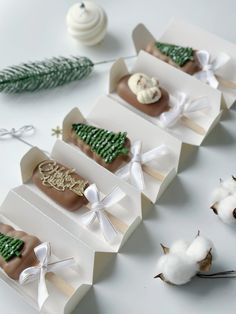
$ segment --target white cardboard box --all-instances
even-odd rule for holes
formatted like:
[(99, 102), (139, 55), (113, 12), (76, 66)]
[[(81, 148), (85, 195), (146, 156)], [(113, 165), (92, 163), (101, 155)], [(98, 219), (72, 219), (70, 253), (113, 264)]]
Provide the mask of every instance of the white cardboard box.
[[(161, 129), (156, 127), (144, 119), (113, 100), (107, 96), (101, 96), (99, 98), (86, 118), (81, 114), (78, 108), (74, 108), (65, 118), (63, 124), (63, 140), (67, 142), (71, 132), (71, 127), (73, 123), (86, 123), (109, 130), (116, 132), (127, 132), (127, 136), (131, 140), (131, 144), (138, 140), (142, 140), (142, 152), (148, 151), (163, 144), (165, 144), (169, 151), (167, 155), (156, 160), (152, 167), (165, 175), (164, 181), (160, 181), (152, 177), (144, 172), (145, 187), (143, 194), (153, 202), (154, 204), (161, 195), (177, 173), (182, 146), (180, 141)], [(78, 147), (70, 143), (76, 152), (84, 154)], [(98, 167), (102, 167), (99, 164)]]
[[(226, 80), (236, 82), (236, 45), (217, 36), (198, 27), (181, 20), (173, 19), (169, 24), (163, 34), (157, 38), (142, 24), (138, 24), (135, 28), (132, 35), (135, 48), (137, 52), (138, 52), (146, 47), (148, 43), (158, 40), (163, 42), (192, 47), (197, 50), (206, 50), (214, 57), (223, 52), (228, 54), (231, 59), (226, 65), (217, 70), (217, 74)], [(218, 88), (223, 94), (224, 100), (227, 108), (230, 108), (236, 100), (236, 89), (225, 88), (220, 84)]]
[[(37, 207), (31, 204), (22, 197), (22, 189), (26, 189), (23, 185), (10, 191), (0, 208), (0, 221), (10, 225), (17, 230), (22, 230), (37, 237), (43, 242), (50, 242), (52, 249), (53, 255), (60, 259), (64, 259), (70, 257), (75, 257), (76, 265), (69, 268), (65, 268), (60, 271), (60, 276), (76, 290), (71, 297), (66, 296), (58, 291), (58, 289), (51, 284), (47, 282), (49, 297), (44, 305), (42, 309), (42, 313), (52, 314), (57, 313), (70, 313), (86, 293), (92, 285), (94, 274), (97, 270), (94, 266), (96, 259), (96, 252), (90, 248), (84, 243), (74, 237), (68, 232), (47, 216), (42, 213)], [(37, 282), (30, 283), (22, 286), (17, 282), (11, 279), (1, 271), (0, 276), (2, 280), (16, 291), (18, 295), (37, 310)]]
[[(103, 196), (107, 194), (116, 186), (120, 187), (127, 196), (118, 203), (107, 210), (126, 224), (127, 230), (119, 236), (115, 243), (110, 244), (104, 240), (98, 225), (90, 229), (82, 225), (80, 219), (80, 210), (75, 213), (69, 212), (55, 203), (30, 182), (33, 171), (37, 164), (49, 158), (37, 148), (33, 148), (22, 158), (21, 165), (23, 184), (10, 191), (0, 208), (0, 222), (9, 224), (15, 228), (36, 236), (43, 242), (50, 242), (54, 255), (59, 259), (74, 257), (76, 261), (75, 266), (60, 271), (60, 276), (75, 288), (74, 294), (69, 297), (63, 295), (48, 283), (49, 297), (41, 311), (46, 314), (62, 313), (67, 314), (72, 311), (106, 267), (107, 263), (127, 240), (130, 235), (138, 225), (150, 205), (150, 201), (143, 197), (139, 191), (133, 187), (94, 162), (86, 156), (77, 152), (74, 148), (59, 139), (55, 144), (50, 157), (69, 168), (73, 168), (82, 176), (92, 183), (96, 183)], [(12, 280), (0, 271), (0, 278), (9, 286), (14, 289), (17, 295), (37, 310), (37, 283), (20, 286), (17, 282)]]
[[(50, 158), (70, 168), (75, 169), (77, 173), (87, 180), (90, 184), (95, 183), (99, 191), (104, 195), (109, 194), (115, 187), (119, 187), (125, 194), (125, 197), (118, 203), (113, 206), (108, 208), (107, 211), (112, 214), (124, 224), (125, 231), (122, 233), (119, 232), (115, 242), (109, 243), (105, 240), (97, 221), (90, 227), (84, 226), (81, 220), (82, 215), (88, 210), (84, 207), (74, 212), (70, 212), (59, 205), (38, 189), (31, 181), (31, 176), (34, 169), (38, 163), (49, 158), (37, 148), (31, 149), (22, 159), (21, 165), (23, 182), (27, 190), (27, 200), (33, 204), (37, 205), (41, 211), (66, 229), (76, 237), (84, 242), (95, 251), (106, 252), (118, 252), (121, 247), (140, 222), (143, 214), (142, 209), (141, 193), (133, 187), (96, 164), (89, 158), (83, 154), (79, 154), (74, 148), (62, 141), (57, 140), (53, 148)], [(148, 210), (146, 206), (144, 210)]]
[(158, 79), (161, 87), (165, 88), (171, 96), (175, 97), (177, 93), (186, 93), (191, 100), (201, 97), (207, 97), (209, 105), (209, 109), (203, 111), (198, 113), (193, 113), (188, 116), (205, 130), (205, 134), (201, 135), (184, 126), (179, 122), (174, 126), (165, 130), (179, 139), (182, 143), (199, 146), (219, 120), (222, 114), (221, 108), (221, 93), (217, 90), (213, 89), (207, 85), (163, 62), (143, 51), (140, 51), (137, 59), (131, 70), (129, 71), (123, 59), (120, 59), (113, 64), (110, 71), (110, 84), (109, 89), (110, 95), (114, 100), (119, 102), (131, 110), (140, 115), (155, 125), (157, 129), (161, 127), (159, 117), (152, 117), (135, 108), (119, 97), (116, 93), (117, 84), (122, 77), (130, 73), (137, 73), (139, 72)]

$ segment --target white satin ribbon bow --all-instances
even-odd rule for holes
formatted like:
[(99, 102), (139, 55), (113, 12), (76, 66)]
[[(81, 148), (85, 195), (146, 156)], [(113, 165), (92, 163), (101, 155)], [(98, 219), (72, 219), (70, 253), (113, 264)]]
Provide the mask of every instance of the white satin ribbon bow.
[(174, 107), (169, 111), (163, 112), (160, 116), (160, 121), (162, 126), (165, 127), (169, 128), (176, 124), (177, 121), (185, 114), (196, 112), (210, 107), (207, 97), (200, 97), (192, 101), (190, 101), (185, 93), (180, 93), (176, 96), (177, 101)]
[(53, 272), (65, 267), (69, 267), (75, 263), (74, 258), (70, 258), (49, 263), (49, 261), (51, 254), (51, 248), (50, 243), (45, 242), (34, 248), (34, 251), (39, 263), (38, 265), (27, 268), (20, 273), (19, 282), (21, 285), (32, 281), (39, 280), (38, 285), (38, 305), (40, 310), (49, 296), (47, 288), (46, 283), (45, 277), (47, 272)]
[(205, 51), (206, 50), (201, 50), (196, 53), (199, 61), (202, 68), (202, 70), (194, 74), (195, 77), (200, 80), (210, 85), (211, 87), (216, 88), (218, 87), (219, 83), (215, 75), (216, 70), (223, 66), (224, 65), (230, 60), (230, 56), (225, 53), (221, 53), (215, 58), (211, 60), (209, 52)]
[(105, 213), (104, 209), (112, 206), (117, 203), (127, 195), (118, 187), (111, 191), (111, 193), (107, 195), (102, 199), (99, 194), (96, 184), (91, 184), (84, 192), (85, 197), (87, 198), (91, 205), (91, 210), (88, 212), (82, 215), (82, 221), (84, 225), (88, 226), (94, 222), (96, 218), (99, 223), (100, 227), (105, 239), (109, 242), (115, 241), (114, 240), (117, 235), (117, 231)]
[(168, 147), (163, 144), (153, 149), (142, 154), (141, 151), (142, 144), (140, 140), (136, 140), (138, 141), (135, 141), (131, 148), (131, 150), (132, 158), (130, 162), (116, 172), (117, 175), (122, 178), (125, 179), (128, 177), (130, 177), (131, 184), (135, 186), (140, 190), (144, 190), (145, 186), (143, 174), (142, 165), (151, 161), (168, 153)]

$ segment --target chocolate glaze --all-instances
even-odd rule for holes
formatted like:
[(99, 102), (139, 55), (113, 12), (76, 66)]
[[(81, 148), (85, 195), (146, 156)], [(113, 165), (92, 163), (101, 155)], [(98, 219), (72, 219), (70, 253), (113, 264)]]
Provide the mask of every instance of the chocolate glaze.
[(161, 60), (183, 71), (191, 75), (201, 70), (201, 66), (198, 60), (196, 53), (196, 51), (194, 51), (194, 60), (191, 60), (187, 62), (181, 67), (174, 62), (171, 58), (161, 52), (155, 45), (156, 42), (150, 42), (144, 50), (149, 53)]
[(34, 252), (34, 248), (40, 244), (40, 240), (36, 237), (29, 235), (26, 233), (22, 231), (17, 231), (10, 226), (5, 224), (0, 223), (0, 233), (15, 238), (21, 239), (24, 243), (23, 249), (21, 251), (21, 257), (15, 257), (11, 259), (11, 260), (7, 262), (0, 256), (0, 266), (9, 277), (15, 280), (18, 280), (20, 275), (23, 270), (27, 268), (38, 264), (38, 261), (36, 257)]
[[(119, 155), (119, 156), (115, 158), (115, 160), (110, 163), (106, 163), (103, 158), (99, 156), (96, 152), (92, 151), (90, 146), (81, 140), (80, 138), (76, 133), (76, 132), (72, 130), (69, 140), (71, 142), (80, 148), (86, 155), (94, 160), (105, 168), (112, 172), (114, 172), (121, 167), (122, 164), (129, 161), (130, 159), (129, 155)], [(129, 139), (127, 137), (125, 143), (124, 147), (126, 147), (130, 149), (131, 144)]]
[(162, 94), (161, 98), (158, 101), (151, 104), (143, 104), (138, 101), (136, 96), (130, 89), (128, 85), (128, 81), (131, 75), (127, 75), (123, 77), (122, 77), (118, 83), (117, 85), (117, 89), (116, 90), (118, 95), (130, 104), (132, 105), (141, 111), (149, 115), (150, 116), (157, 116), (164, 112), (169, 110), (169, 96), (168, 92), (164, 89), (160, 88)]
[[(66, 209), (70, 211), (75, 211), (77, 210), (88, 203), (88, 201), (84, 195), (80, 196), (68, 189), (64, 191), (59, 191), (53, 187), (43, 185), (41, 178), (41, 176), (39, 170), (39, 163), (35, 169), (33, 173), (32, 179), (35, 185), (43, 192), (57, 203)], [(76, 173), (72, 173), (71, 175), (74, 179), (78, 180), (82, 180), (86, 181), (85, 179), (80, 176)], [(57, 165), (65, 168), (65, 170), (69, 170), (70, 169), (58, 163), (57, 164)], [(89, 185), (88, 183), (87, 183), (84, 189), (86, 189)]]

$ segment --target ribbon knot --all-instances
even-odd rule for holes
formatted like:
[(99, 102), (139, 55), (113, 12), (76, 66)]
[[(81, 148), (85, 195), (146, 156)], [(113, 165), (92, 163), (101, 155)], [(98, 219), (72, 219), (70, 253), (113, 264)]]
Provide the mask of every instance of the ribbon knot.
[(200, 80), (210, 85), (211, 87), (216, 88), (218, 87), (219, 83), (215, 75), (215, 72), (220, 68), (226, 64), (230, 59), (229, 55), (225, 53), (220, 53), (216, 58), (212, 59), (211, 60), (209, 52), (204, 50), (200, 50), (202, 51), (197, 51), (197, 57), (201, 66), (202, 70), (201, 70), (193, 75)]
[(212, 64), (207, 64), (203, 66), (203, 71), (213, 71), (214, 69)]
[(204, 109), (209, 108), (209, 104), (208, 99), (207, 97), (200, 97), (194, 100), (190, 101), (185, 93), (178, 93), (175, 102), (175, 106), (169, 111), (167, 111), (161, 114), (159, 120), (160, 118), (161, 125), (164, 127), (169, 128), (175, 125), (181, 117), (185, 114), (196, 112)]
[(95, 211), (96, 212), (100, 211), (104, 209), (103, 206), (104, 205), (100, 202), (96, 202), (91, 205), (91, 210)]
[(39, 281), (38, 286), (38, 305), (40, 310), (49, 296), (47, 288), (46, 283), (45, 277), (48, 272), (52, 272), (65, 267), (68, 267), (74, 264), (74, 259), (72, 258), (61, 260), (55, 262), (49, 263), (49, 261), (51, 254), (51, 248), (50, 243), (45, 242), (34, 248), (34, 251), (39, 263), (38, 265), (27, 268), (20, 273), (19, 282), (21, 285), (30, 282), (37, 280)]
[(41, 265), (42, 270), (47, 270), (48, 266), (49, 265), (45, 266), (47, 265)]
[(131, 160), (131, 163), (136, 163), (134, 162), (141, 163), (142, 158), (141, 160), (141, 154), (139, 153), (135, 153), (137, 154), (134, 154)]
[(138, 188), (140, 191), (144, 191), (145, 185), (143, 174), (142, 165), (151, 161), (168, 153), (168, 149), (165, 145), (161, 145), (153, 149), (142, 154), (141, 152), (142, 146), (142, 144), (140, 140), (136, 140), (130, 149), (132, 157), (130, 162), (116, 172), (117, 175), (123, 179), (130, 178), (131, 184)]
[(96, 184), (91, 184), (84, 192), (85, 197), (87, 198), (91, 205), (91, 210), (88, 212), (82, 215), (82, 223), (87, 226), (91, 225), (96, 219), (97, 219), (102, 232), (105, 239), (109, 242), (113, 242), (116, 236), (117, 236), (117, 232), (115, 228), (106, 214), (105, 209), (114, 205), (118, 202), (125, 197), (125, 193), (118, 187), (117, 187), (102, 199), (101, 198), (98, 190)]

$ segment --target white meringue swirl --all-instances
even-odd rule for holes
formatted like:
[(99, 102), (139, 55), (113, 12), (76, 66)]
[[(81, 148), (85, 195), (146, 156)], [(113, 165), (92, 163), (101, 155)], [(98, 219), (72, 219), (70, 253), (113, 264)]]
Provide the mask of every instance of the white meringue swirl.
[(106, 33), (107, 25), (107, 16), (103, 9), (92, 1), (85, 1), (81, 4), (75, 4), (69, 9), (66, 20), (67, 20), (67, 25), (69, 34), (74, 38), (79, 41), (83, 44), (88, 46), (92, 46), (97, 44), (102, 41)]

